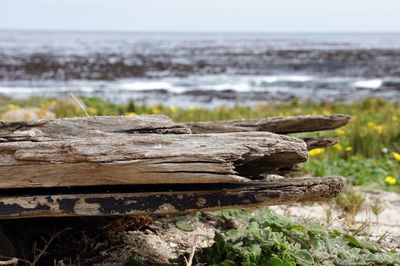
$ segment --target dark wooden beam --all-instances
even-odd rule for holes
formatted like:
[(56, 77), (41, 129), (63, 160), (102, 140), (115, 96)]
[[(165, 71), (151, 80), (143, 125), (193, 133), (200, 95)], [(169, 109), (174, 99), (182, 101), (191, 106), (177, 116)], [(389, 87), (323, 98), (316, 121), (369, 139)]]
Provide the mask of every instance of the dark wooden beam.
[(38, 217), (92, 216), (106, 216), (140, 214), (165, 214), (194, 212), (200, 210), (210, 210), (224, 208), (231, 208), (261, 206), (277, 205), (303, 201), (311, 201), (326, 200), (336, 196), (343, 190), (343, 180), (339, 177), (322, 177), (320, 178), (292, 178), (267, 181), (254, 181), (249, 184), (226, 188), (222, 185), (215, 189), (207, 190), (148, 192), (135, 192), (121, 193), (117, 192), (85, 194), (72, 194), (22, 195), (10, 195), (0, 197), (0, 219)]

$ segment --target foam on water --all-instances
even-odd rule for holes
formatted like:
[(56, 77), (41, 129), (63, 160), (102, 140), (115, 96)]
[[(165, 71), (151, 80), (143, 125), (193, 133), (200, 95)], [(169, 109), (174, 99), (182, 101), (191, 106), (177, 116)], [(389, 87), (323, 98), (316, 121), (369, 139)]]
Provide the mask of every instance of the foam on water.
[(131, 91), (140, 90), (164, 90), (175, 91), (176, 89), (172, 84), (166, 81), (144, 81), (146, 80), (140, 81), (132, 81), (126, 80), (128, 81), (121, 80), (123, 81), (118, 82), (113, 86), (117, 88), (117, 89), (124, 90), (133, 90)]
[[(218, 104), (232, 105), (238, 102), (242, 104), (253, 104), (257, 102), (269, 100), (286, 100), (295, 98), (304, 100), (345, 101), (357, 100), (371, 95), (390, 99), (400, 98), (400, 92), (393, 81), (398, 82), (398, 79), (361, 79), (357, 77), (321, 77), (306, 75), (267, 75), (263, 76), (249, 75), (198, 75), (186, 77), (168, 77), (156, 79), (123, 79), (111, 81), (95, 81), (81, 80), (59, 81), (44, 80), (8, 81), (0, 81), (0, 95), (21, 98), (35, 95), (46, 97), (65, 97), (71, 92), (77, 95), (96, 96), (125, 104), (130, 98), (138, 102), (158, 104), (167, 103), (185, 107), (199, 105), (209, 107)], [(392, 84), (391, 87), (385, 87), (385, 84)]]
[(358, 88), (373, 89), (379, 89), (383, 84), (383, 80), (381, 79), (371, 79), (369, 80), (363, 80), (357, 81), (353, 83), (353, 86)]
[(274, 75), (272, 76), (256, 76), (252, 77), (252, 81), (256, 82), (257, 83), (270, 83), (289, 82), (307, 82), (313, 80), (313, 78), (312, 76), (304, 75)]

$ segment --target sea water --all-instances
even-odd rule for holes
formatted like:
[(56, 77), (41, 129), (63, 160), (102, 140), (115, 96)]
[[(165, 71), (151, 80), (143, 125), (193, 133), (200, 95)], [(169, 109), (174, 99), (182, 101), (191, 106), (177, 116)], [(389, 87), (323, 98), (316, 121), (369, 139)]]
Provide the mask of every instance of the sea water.
[(356, 101), (366, 97), (380, 97), (395, 101), (400, 99), (400, 34), (393, 33), (379, 34), (290, 34), (246, 33), (141, 33), (123, 32), (117, 33), (95, 32), (55, 32), (1, 31), (0, 36), (0, 96), (21, 98), (35, 95), (45, 97), (66, 97), (71, 92), (77, 95), (94, 96), (117, 102), (124, 103), (131, 99), (139, 103), (164, 104), (187, 107), (192, 106), (214, 107), (222, 105), (229, 106), (237, 104), (250, 105), (266, 101), (287, 101), (293, 99), (312, 101)]

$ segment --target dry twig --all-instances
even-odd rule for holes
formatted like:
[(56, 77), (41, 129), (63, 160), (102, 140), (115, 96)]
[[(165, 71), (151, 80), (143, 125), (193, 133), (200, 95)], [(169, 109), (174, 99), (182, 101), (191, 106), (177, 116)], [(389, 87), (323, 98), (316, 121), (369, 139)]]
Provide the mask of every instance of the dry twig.
[[(56, 233), (47, 241), (43, 238), (41, 239), (44, 241), (45, 245), (40, 251), (39, 254), (35, 255), (37, 254), (34, 255), (34, 259), (32, 263), (31, 261), (29, 264), (31, 266), (35, 266), (36, 264), (46, 252), (46, 251), (49, 247), (52, 242), (60, 235), (66, 231), (71, 230), (71, 228), (66, 228)], [(40, 250), (35, 248), (35, 253), (36, 253), (37, 250)]]
[(77, 105), (87, 117), (91, 117), (90, 116), (83, 105), (81, 103), (71, 92), (70, 95), (70, 96)]
[(193, 260), (197, 246), (198, 245), (199, 235), (195, 235), (193, 243), (194, 242), (191, 248), (191, 253), (190, 251), (189, 260), (188, 258), (187, 260), (185, 256), (186, 265), (187, 266), (192, 266), (193, 262)]
[(19, 260), (20, 259), (14, 258), (12, 258), (7, 260), (1, 261), (0, 260), (0, 265), (17, 265)]

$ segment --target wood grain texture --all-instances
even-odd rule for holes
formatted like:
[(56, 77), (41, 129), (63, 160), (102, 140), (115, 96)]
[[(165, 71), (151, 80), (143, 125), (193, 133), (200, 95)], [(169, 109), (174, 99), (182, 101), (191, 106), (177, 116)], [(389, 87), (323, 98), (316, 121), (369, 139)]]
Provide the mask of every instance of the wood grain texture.
[(339, 143), (339, 140), (334, 138), (302, 138), (302, 139), (307, 145), (307, 149), (310, 150), (317, 148), (324, 148), (335, 145), (335, 144)]
[(345, 125), (350, 121), (351, 117), (347, 115), (339, 114), (335, 114), (333, 115), (310, 115), (296, 116), (276, 117), (263, 119), (243, 120), (222, 121), (204, 122), (191, 122), (185, 123), (191, 130), (193, 134), (215, 133), (238, 132), (265, 131), (282, 134), (328, 130), (336, 129)]
[[(9, 135), (8, 140), (0, 143), (0, 188), (14, 188), (47, 187), (135, 184), (180, 183), (229, 183), (244, 182), (261, 174), (288, 165), (304, 162), (309, 158), (305, 142), (299, 139), (265, 132), (232, 133), (220, 134), (150, 134), (100, 133), (92, 135), (83, 134), (69, 138), (62, 139), (50, 138), (40, 132), (27, 141), (20, 138), (16, 139)], [(18, 136), (26, 135), (21, 131), (17, 131)], [(34, 129), (40, 131), (40, 127)]]
[(40, 141), (76, 138), (89, 138), (92, 136), (101, 136), (114, 133), (127, 134), (147, 133), (168, 134), (190, 134), (190, 129), (184, 125), (179, 125), (175, 123), (169, 118), (163, 115), (141, 115), (132, 117), (124, 116), (100, 116), (90, 117), (68, 118), (49, 120), (26, 121), (16, 122), (0, 122), (0, 142), (21, 141)]
[(16, 122), (0, 122), (0, 142), (23, 141), (38, 141), (63, 140), (65, 139), (107, 135), (114, 133), (126, 134), (145, 133), (172, 134), (189, 134), (190, 130), (187, 126), (174, 123), (170, 118), (162, 115), (141, 115), (132, 117), (120, 116), (105, 116), (77, 118), (67, 118), (51, 120), (26, 121)]
[(273, 181), (260, 181), (235, 188), (190, 191), (164, 192), (144, 192), (112, 193), (39, 195), (23, 196), (0, 196), (0, 219), (39, 217), (86, 216), (144, 214), (167, 214), (226, 208), (279, 205), (302, 201), (311, 201), (326, 200), (336, 196), (343, 190), (343, 180), (339, 177), (323, 177), (319, 178), (297, 178), (281, 179)]

